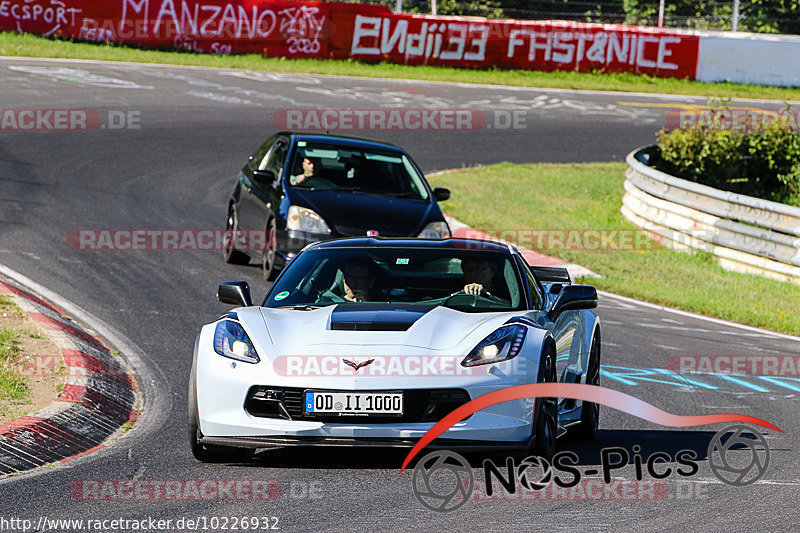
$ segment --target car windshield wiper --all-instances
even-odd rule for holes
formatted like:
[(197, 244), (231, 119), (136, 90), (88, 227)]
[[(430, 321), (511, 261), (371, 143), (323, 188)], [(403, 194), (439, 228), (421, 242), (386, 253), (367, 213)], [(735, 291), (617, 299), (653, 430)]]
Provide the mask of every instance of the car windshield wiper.
[(319, 305), (309, 304), (296, 304), (294, 305), (289, 305), (280, 307), (280, 309), (303, 310), (314, 310), (324, 306)]
[(387, 193), (386, 196), (394, 197), (399, 198), (405, 198), (422, 199), (418, 192), (408, 191), (407, 192), (391, 193)]

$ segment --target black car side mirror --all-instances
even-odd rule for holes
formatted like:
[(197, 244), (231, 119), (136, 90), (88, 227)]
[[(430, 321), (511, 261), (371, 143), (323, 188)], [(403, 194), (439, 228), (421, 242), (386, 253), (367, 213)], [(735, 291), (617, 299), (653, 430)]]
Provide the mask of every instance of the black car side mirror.
[(244, 281), (226, 281), (219, 284), (217, 297), (220, 302), (239, 306), (248, 307), (253, 305), (248, 282)]
[(269, 170), (253, 170), (253, 181), (260, 185), (271, 185), (275, 180), (275, 175), (273, 171)]
[(591, 286), (577, 285), (566, 285), (561, 290), (557, 298), (548, 314), (548, 318), (553, 322), (564, 311), (568, 310), (591, 309), (597, 307), (597, 292), (595, 288)]
[(436, 201), (444, 201), (450, 199), (451, 191), (448, 189), (439, 187), (433, 188), (433, 195)]

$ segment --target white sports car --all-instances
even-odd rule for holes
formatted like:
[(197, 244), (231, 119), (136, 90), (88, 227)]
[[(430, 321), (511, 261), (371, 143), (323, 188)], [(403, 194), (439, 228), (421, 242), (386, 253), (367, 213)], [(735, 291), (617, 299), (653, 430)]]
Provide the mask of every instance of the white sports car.
[[(600, 361), (600, 327), (596, 314), (597, 294), (593, 287), (572, 285), (565, 269), (528, 266), (514, 247), (486, 241), (352, 238), (316, 243), (301, 251), (274, 282), (261, 305), (253, 305), (246, 281), (224, 282), (219, 286), (218, 299), (239, 307), (202, 329), (195, 343), (189, 390), (189, 433), (191, 448), (197, 460), (211, 460), (227, 452), (300, 445), (383, 446), (410, 447), (450, 411), (484, 394), (516, 385), (557, 381), (598, 385)], [(522, 399), (496, 404), (477, 412), (448, 429), (432, 446), (496, 450), (510, 448), (551, 456), (558, 438), (570, 428), (585, 439), (594, 437), (599, 417), (598, 405), (574, 400)]]

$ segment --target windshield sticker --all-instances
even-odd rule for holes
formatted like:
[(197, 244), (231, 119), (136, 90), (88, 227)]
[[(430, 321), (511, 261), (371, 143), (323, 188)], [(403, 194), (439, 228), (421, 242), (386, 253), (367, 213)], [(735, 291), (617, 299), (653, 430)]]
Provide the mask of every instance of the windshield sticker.
[(323, 149), (315, 148), (309, 148), (304, 151), (304, 157), (315, 157), (325, 159), (339, 159), (339, 152), (336, 150)]
[(409, 263), (409, 258), (397, 258), (396, 260), (396, 264), (399, 265), (408, 265)]
[(289, 291), (283, 291), (274, 296), (274, 300), (279, 301), (284, 299), (290, 295)]
[(297, 144), (298, 147), (305, 147), (307, 144), (307, 142), (305, 141), (298, 141)]

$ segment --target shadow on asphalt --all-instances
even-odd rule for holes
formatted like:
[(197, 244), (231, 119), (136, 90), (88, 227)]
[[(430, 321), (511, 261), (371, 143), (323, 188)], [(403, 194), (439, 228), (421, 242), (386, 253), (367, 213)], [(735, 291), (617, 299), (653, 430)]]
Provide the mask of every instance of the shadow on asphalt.
[[(626, 449), (630, 457), (629, 464), (633, 464), (633, 458), (637, 453), (645, 459), (655, 452), (664, 452), (675, 458), (676, 453), (683, 450), (693, 450), (698, 461), (707, 460), (707, 449), (716, 431), (648, 430), (599, 430), (594, 441), (580, 441), (564, 438), (559, 440), (557, 451), (572, 451), (578, 455), (578, 465), (599, 465), (602, 448), (620, 447)], [(386, 469), (400, 469), (409, 449), (326, 447), (309, 447), (285, 448), (260, 451), (248, 460), (221, 461), (231, 466), (309, 469), (359, 469), (363, 470)], [(508, 453), (464, 452), (463, 456), (476, 468), (480, 468), (485, 458), (504, 461)], [(412, 464), (425, 455), (425, 452), (417, 455)], [(633, 451), (635, 444), (641, 448), (637, 452)], [(520, 452), (517, 457), (521, 458), (526, 455)]]

